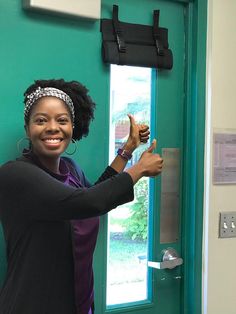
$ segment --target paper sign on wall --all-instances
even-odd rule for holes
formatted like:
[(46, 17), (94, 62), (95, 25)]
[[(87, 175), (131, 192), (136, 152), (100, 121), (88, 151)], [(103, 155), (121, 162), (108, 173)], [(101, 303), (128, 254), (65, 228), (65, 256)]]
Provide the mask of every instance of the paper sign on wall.
[(214, 150), (213, 173), (213, 184), (236, 184), (236, 131), (235, 134), (223, 133), (214, 133), (213, 138)]

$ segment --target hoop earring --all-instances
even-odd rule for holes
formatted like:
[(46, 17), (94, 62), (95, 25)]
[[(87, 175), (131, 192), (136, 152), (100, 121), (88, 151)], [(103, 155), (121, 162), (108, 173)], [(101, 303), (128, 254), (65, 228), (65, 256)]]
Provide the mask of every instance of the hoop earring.
[(72, 152), (68, 152), (66, 151), (64, 152), (68, 155), (73, 155), (77, 150), (77, 141), (73, 139), (71, 141), (74, 145), (74, 149)]
[[(17, 151), (21, 154), (26, 155), (30, 153), (31, 153), (31, 142), (29, 138), (28, 137), (25, 137), (21, 138), (19, 141), (18, 139), (17, 146)], [(20, 144), (21, 145), (23, 141), (24, 141), (27, 140), (28, 142), (28, 147), (27, 152), (25, 152), (23, 151), (27, 148), (23, 147), (21, 150)]]

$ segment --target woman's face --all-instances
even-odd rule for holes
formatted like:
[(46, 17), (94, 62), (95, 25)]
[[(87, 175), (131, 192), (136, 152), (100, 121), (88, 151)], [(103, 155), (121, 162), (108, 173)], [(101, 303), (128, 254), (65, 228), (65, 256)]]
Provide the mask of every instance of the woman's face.
[(30, 117), (28, 126), (26, 126), (26, 131), (29, 138), (32, 144), (32, 148), (34, 152), (39, 158), (43, 158), (58, 159), (60, 156), (66, 149), (70, 142), (72, 138), (73, 128), (71, 117), (69, 109), (65, 103), (61, 100), (55, 97), (43, 97), (33, 105)]

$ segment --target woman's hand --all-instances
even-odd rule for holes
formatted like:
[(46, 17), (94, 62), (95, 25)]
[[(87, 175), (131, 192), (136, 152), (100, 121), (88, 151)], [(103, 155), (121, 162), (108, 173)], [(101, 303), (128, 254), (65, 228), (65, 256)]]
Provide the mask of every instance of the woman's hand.
[(134, 115), (128, 114), (128, 115), (130, 122), (130, 130), (128, 139), (126, 143), (127, 144), (124, 144), (123, 148), (131, 153), (139, 146), (141, 142), (146, 144), (149, 139), (150, 132), (148, 126), (144, 124), (137, 124), (133, 116)]
[(156, 148), (156, 139), (154, 139), (150, 147), (145, 151), (144, 151), (139, 160), (138, 163), (141, 165), (142, 169), (143, 176), (145, 176), (150, 177), (159, 175), (162, 171), (163, 165), (163, 160), (159, 154), (154, 154), (153, 152)]
[[(141, 142), (145, 143), (148, 141), (150, 132), (149, 133), (149, 128), (147, 125), (141, 124), (137, 124), (133, 116), (129, 114), (128, 116), (130, 120), (130, 131), (129, 136), (127, 142), (123, 145), (123, 149), (127, 154), (131, 155), (135, 149), (139, 146)], [(119, 172), (123, 171), (127, 163), (128, 159), (120, 156), (121, 155), (117, 155), (110, 165), (115, 171)]]
[(161, 173), (163, 166), (163, 160), (159, 154), (157, 154), (153, 153), (156, 147), (156, 140), (154, 139), (150, 147), (145, 151), (144, 151), (139, 160), (135, 165), (126, 170), (131, 176), (133, 180), (134, 184), (141, 178), (144, 176), (151, 177), (157, 176)]

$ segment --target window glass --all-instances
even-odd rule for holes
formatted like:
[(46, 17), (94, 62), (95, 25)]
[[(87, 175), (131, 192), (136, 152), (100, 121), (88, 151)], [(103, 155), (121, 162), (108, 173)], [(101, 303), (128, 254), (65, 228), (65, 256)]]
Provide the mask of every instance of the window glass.
[[(108, 240), (107, 273), (107, 296), (106, 300), (107, 306), (112, 306), (120, 304), (139, 301), (146, 300), (148, 295), (148, 284), (147, 280), (148, 276), (147, 267), (148, 245), (148, 220), (149, 198), (149, 178), (144, 178), (135, 185), (135, 197), (134, 201), (119, 207), (111, 212), (108, 217)], [(129, 132), (129, 120), (127, 116), (128, 113), (132, 114), (138, 123), (144, 123), (150, 126), (151, 98), (151, 69), (147, 68), (123, 66), (111, 65), (110, 106), (110, 131), (109, 154), (110, 162), (114, 159), (117, 151), (127, 139)], [(138, 160), (140, 156), (150, 143), (140, 145), (133, 154), (133, 158), (128, 162), (127, 167), (129, 167)]]

